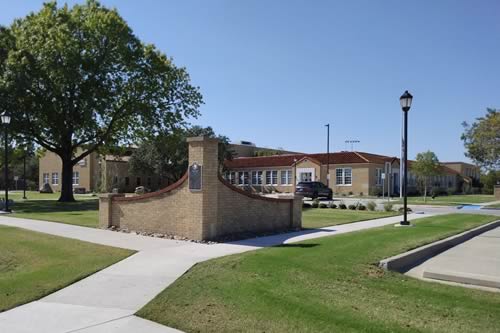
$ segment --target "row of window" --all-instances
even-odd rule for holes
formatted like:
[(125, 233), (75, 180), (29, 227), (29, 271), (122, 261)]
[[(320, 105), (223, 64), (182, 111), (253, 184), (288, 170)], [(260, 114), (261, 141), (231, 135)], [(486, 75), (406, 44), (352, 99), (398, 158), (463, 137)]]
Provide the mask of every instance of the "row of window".
[[(141, 186), (142, 184), (142, 178), (140, 177), (136, 177), (135, 187), (136, 186)], [(123, 180), (124, 180), (124, 184), (125, 186), (129, 186), (130, 184), (130, 177), (124, 177)], [(149, 187), (151, 187), (152, 183), (152, 181), (151, 177), (147, 177), (146, 180), (146, 185)], [(114, 176), (113, 180), (113, 184), (114, 186), (118, 185), (119, 181), (118, 176)], [(160, 185), (160, 180), (158, 180), (158, 185)]]
[[(237, 185), (275, 185), (273, 186), (282, 185), (292, 185), (292, 170), (282, 170), (278, 172), (278, 170), (270, 170), (266, 171), (245, 171), (239, 172), (231, 171), (225, 173), (224, 178), (232, 184)], [(278, 183), (278, 173), (280, 177)]]
[[(54, 172), (51, 174), (47, 173), (43, 173), (43, 184), (49, 183), (50, 179), (51, 180), (50, 184), (55, 185), (59, 185), (59, 174), (58, 172)], [(78, 171), (74, 171), (72, 175), (72, 184), (75, 185), (79, 185), (80, 176)]]

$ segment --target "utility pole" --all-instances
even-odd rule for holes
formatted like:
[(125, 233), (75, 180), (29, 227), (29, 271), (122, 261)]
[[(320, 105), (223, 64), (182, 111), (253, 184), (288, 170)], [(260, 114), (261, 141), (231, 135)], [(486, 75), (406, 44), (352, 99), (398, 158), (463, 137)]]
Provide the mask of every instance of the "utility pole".
[(325, 126), (327, 127), (327, 163), (326, 180), (326, 184), (328, 188), (329, 186), (329, 181), (330, 177), (329, 168), (329, 155), (330, 131), (330, 124), (326, 124)]

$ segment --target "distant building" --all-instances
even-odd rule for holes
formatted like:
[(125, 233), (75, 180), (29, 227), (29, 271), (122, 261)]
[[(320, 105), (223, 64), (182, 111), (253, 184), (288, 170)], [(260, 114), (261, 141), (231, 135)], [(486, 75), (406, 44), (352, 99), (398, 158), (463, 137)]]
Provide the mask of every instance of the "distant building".
[(238, 141), (230, 143), (229, 148), (233, 153), (235, 157), (252, 157), (266, 155), (271, 155), (292, 154), (297, 154), (298, 152), (287, 151), (280, 148), (273, 149), (273, 148), (258, 147), (253, 143), (249, 141)]
[[(154, 190), (163, 187), (157, 176), (144, 174), (137, 175), (129, 173), (129, 162), (131, 151), (127, 151), (122, 155), (106, 155), (93, 152), (83, 159), (73, 167), (73, 187), (75, 192), (111, 192), (115, 187), (121, 192), (133, 192), (137, 186), (144, 186), (149, 189)], [(49, 184), (53, 191), (57, 192), (61, 191), (61, 181), (62, 163), (60, 157), (54, 153), (50, 152), (46, 152), (39, 160), (39, 181), (40, 187), (45, 184)]]
[[(225, 162), (226, 169), (225, 178), (233, 184), (244, 188), (250, 191), (263, 192), (294, 192), (294, 184), (303, 181), (320, 181), (327, 185), (327, 164), (329, 164), (329, 170), (330, 178), (329, 187), (337, 194), (372, 195), (386, 194), (393, 195), (399, 194), (400, 187), (399, 158), (363, 152), (343, 152), (326, 154), (288, 154), (258, 157), (238, 157)], [(445, 192), (457, 192), (462, 191), (461, 185), (467, 176), (460, 171), (443, 164), (441, 168), (442, 174), (432, 178), (429, 182), (429, 190), (433, 188)], [(410, 170), (408, 174), (408, 193), (417, 192), (418, 188), (417, 179)]]

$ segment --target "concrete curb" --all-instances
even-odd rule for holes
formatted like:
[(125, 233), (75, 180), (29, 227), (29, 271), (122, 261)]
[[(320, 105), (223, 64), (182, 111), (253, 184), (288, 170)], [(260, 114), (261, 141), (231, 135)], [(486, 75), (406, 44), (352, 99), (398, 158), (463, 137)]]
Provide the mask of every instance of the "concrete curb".
[(403, 273), (420, 264), (430, 258), (472, 238), (480, 234), (500, 226), (500, 219), (453, 236), (406, 252), (389, 258), (384, 259), (379, 262), (379, 267), (384, 269)]
[(484, 287), (495, 288), (500, 288), (500, 279), (497, 277), (487, 276), (480, 274), (473, 274), (461, 272), (457, 274), (456, 272), (448, 271), (424, 271), (423, 278), (433, 279), (452, 282), (464, 284), (475, 285)]

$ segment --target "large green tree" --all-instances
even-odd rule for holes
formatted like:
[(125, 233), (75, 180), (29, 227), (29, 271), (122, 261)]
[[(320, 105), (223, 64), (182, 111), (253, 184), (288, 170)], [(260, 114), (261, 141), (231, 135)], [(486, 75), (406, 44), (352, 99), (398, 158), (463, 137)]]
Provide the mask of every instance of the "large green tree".
[(171, 60), (153, 46), (142, 43), (116, 10), (103, 7), (96, 1), (88, 1), (82, 5), (58, 7), (55, 2), (46, 3), (40, 11), (17, 20), (9, 27), (0, 29), (0, 111), (10, 111), (12, 115), (12, 129), (18, 134), (59, 155), (62, 161), (62, 187), (60, 201), (73, 201), (72, 186), (72, 168), (79, 161), (99, 148), (131, 143), (160, 132), (171, 132), (186, 125), (186, 119), (198, 116), (202, 98), (198, 88), (191, 85), (189, 76), (185, 69), (176, 67)]
[(424, 202), (426, 202), (427, 194), (427, 188), (431, 177), (441, 174), (441, 166), (438, 158), (434, 152), (430, 151), (427, 151), (422, 153), (418, 153), (415, 160), (411, 165), (411, 172), (415, 175), (422, 186), (424, 191)]
[(143, 141), (133, 153), (130, 160), (129, 165), (130, 172), (135, 174), (146, 173), (158, 175), (162, 182), (172, 183), (179, 179), (186, 171), (188, 166), (188, 144), (186, 140), (188, 137), (199, 136), (206, 136), (219, 139), (219, 163), (222, 170), (224, 160), (231, 159), (233, 154), (229, 147), (229, 139), (221, 135), (216, 135), (211, 127), (192, 126), (186, 129), (179, 129), (171, 133), (162, 133), (157, 135), (153, 138)]
[(485, 169), (492, 170), (496, 170), (500, 169), (500, 111), (496, 109), (488, 108), (485, 116), (476, 119), (476, 121), (470, 125), (465, 122), (463, 124), (464, 128), (464, 132), (461, 137), (467, 150), (465, 155), (471, 159), (477, 164)]

